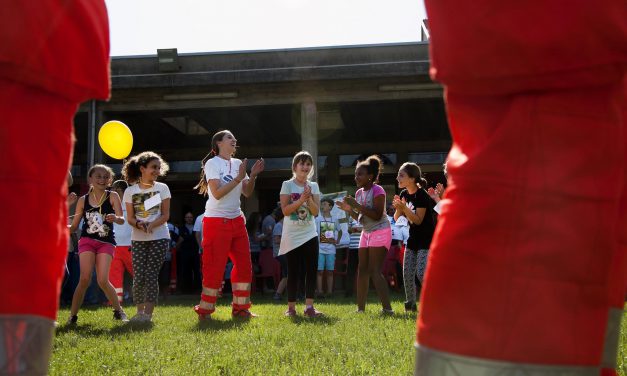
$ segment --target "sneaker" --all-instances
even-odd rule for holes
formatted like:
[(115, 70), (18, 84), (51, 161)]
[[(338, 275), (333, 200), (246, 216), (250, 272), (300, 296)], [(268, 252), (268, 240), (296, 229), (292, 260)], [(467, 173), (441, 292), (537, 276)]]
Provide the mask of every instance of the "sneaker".
[(129, 320), (125, 312), (123, 311), (114, 310), (113, 313), (113, 318), (114, 320), (118, 320), (124, 322), (129, 322)]
[(381, 311), (381, 315), (392, 316), (394, 315), (394, 310), (392, 309), (388, 309), (382, 308)]
[(148, 315), (142, 312), (139, 312), (129, 320), (130, 322), (137, 323), (150, 322), (152, 316), (150, 315)]
[(251, 312), (247, 309), (233, 309), (232, 312), (232, 317), (235, 318), (240, 318), (247, 319), (257, 317), (259, 316)]
[(417, 312), (417, 306), (416, 302), (405, 302), (404, 304), (405, 308), (405, 312)]
[(280, 301), (282, 298), (280, 294), (276, 293), (274, 293), (273, 298), (273, 300), (278, 301)]
[(315, 318), (323, 316), (325, 314), (317, 310), (312, 306), (304, 310), (304, 316), (311, 318)]
[(71, 315), (68, 319), (66, 323), (66, 325), (71, 326), (73, 326), (77, 324), (78, 316), (76, 315)]
[(287, 317), (295, 317), (297, 316), (297, 312), (296, 312), (295, 308), (289, 308), (285, 311), (284, 315)]

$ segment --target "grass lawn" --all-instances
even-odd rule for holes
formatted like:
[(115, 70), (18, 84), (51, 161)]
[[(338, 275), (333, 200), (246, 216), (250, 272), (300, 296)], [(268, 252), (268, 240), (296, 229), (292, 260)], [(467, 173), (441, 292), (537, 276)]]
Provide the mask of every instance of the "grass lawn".
[[(113, 321), (110, 307), (87, 307), (79, 312), (78, 327), (66, 328), (65, 321), (69, 315), (67, 307), (59, 312), (59, 322), (50, 367), (50, 375), (109, 374), (132, 375), (338, 375), (408, 375), (413, 373), (415, 326), (415, 315), (405, 315), (402, 303), (404, 296), (393, 294), (393, 308), (397, 313), (390, 317), (379, 315), (380, 307), (372, 291), (365, 314), (356, 314), (353, 300), (345, 298), (321, 299), (315, 306), (326, 314), (323, 318), (307, 319), (302, 316), (303, 305), (298, 306), (299, 317), (292, 319), (282, 316), (287, 302), (276, 303), (268, 297), (253, 296), (253, 311), (261, 316), (250, 321), (232, 320), (230, 316), (229, 297), (221, 298), (213, 321), (200, 323), (191, 308), (199, 299), (194, 296), (174, 296), (156, 308), (152, 324), (123, 324)], [(127, 307), (128, 314), (135, 314), (135, 308)]]
[[(411, 375), (413, 371), (415, 324), (415, 316), (404, 315), (402, 303), (404, 295), (392, 293), (393, 307), (397, 313), (393, 317), (380, 316), (380, 307), (372, 291), (366, 314), (355, 314), (354, 300), (343, 298), (320, 300), (316, 307), (326, 313), (326, 317), (313, 320), (302, 318), (302, 305), (298, 307), (299, 317), (292, 319), (282, 316), (287, 303), (275, 303), (269, 297), (253, 296), (254, 312), (261, 316), (250, 321), (234, 320), (230, 319), (229, 296), (219, 300), (219, 307), (212, 322), (199, 323), (192, 309), (198, 298), (194, 296), (175, 296), (158, 306), (152, 324), (123, 324), (113, 321), (111, 309), (103, 307), (87, 307), (79, 312), (79, 325), (75, 328), (66, 328), (64, 323), (68, 316), (68, 308), (62, 309), (59, 314), (60, 326), (57, 331), (50, 367), (50, 375), (116, 374), (121, 375), (375, 375)], [(627, 313), (622, 322), (618, 359), (619, 376), (627, 376)], [(135, 313), (134, 307), (126, 307), (129, 316)]]

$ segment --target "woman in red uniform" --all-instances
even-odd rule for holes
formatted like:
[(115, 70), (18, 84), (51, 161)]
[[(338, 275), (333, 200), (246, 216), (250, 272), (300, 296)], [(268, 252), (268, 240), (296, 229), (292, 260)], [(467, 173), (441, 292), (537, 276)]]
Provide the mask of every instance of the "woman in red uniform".
[[(105, 99), (109, 98), (109, 35), (107, 15), (104, 1), (43, 0), (39, 1), (5, 1), (3, 5), (0, 27), (0, 111), (3, 123), (0, 129), (0, 149), (5, 162), (0, 165), (0, 202), (5, 213), (11, 213), (11, 220), (20, 224), (6, 240), (0, 255), (2, 262), (0, 308), (0, 374), (46, 374), (50, 352), (64, 262), (67, 252), (67, 190), (66, 177), (70, 165), (73, 142), (72, 121), (79, 103), (92, 98)], [(16, 193), (24, 199), (15, 199)]]
[(417, 352), (416, 375), (488, 374), (552, 374), (593, 375), (614, 373), (617, 343), (625, 291), (626, 261), (627, 133), (620, 109), (625, 107), (625, 68), (627, 64), (627, 10), (624, 0), (572, 1), (550, 0), (512, 3), (495, 0), (464, 1), (454, 0), (426, 0), (431, 37), (432, 77), (445, 85), (448, 120), (454, 142), (448, 160), (449, 181), (430, 254), (417, 329)]

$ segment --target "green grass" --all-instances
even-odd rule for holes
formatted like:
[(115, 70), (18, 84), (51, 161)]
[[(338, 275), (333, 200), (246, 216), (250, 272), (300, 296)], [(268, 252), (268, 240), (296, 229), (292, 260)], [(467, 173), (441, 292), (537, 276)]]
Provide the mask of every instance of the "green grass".
[[(404, 297), (397, 293), (392, 296), (396, 316), (386, 317), (379, 314), (380, 307), (372, 291), (366, 314), (355, 314), (355, 305), (351, 299), (339, 298), (319, 301), (315, 306), (326, 313), (326, 317), (313, 320), (302, 318), (302, 305), (298, 306), (299, 317), (292, 319), (284, 317), (285, 302), (276, 303), (267, 297), (254, 296), (254, 312), (261, 316), (250, 321), (230, 319), (229, 297), (220, 299), (218, 310), (210, 322), (199, 323), (191, 307), (198, 302), (195, 296), (175, 296), (157, 307), (153, 324), (123, 324), (113, 321), (111, 309), (87, 307), (79, 312), (79, 325), (75, 328), (64, 327), (64, 321), (68, 315), (67, 307), (59, 312), (60, 326), (57, 330), (50, 367), (50, 375), (78, 375), (101, 374), (134, 375), (385, 375), (412, 375), (414, 359), (415, 316), (404, 315), (402, 303)], [(619, 375), (627, 376), (627, 313), (622, 320), (617, 363)], [(135, 309), (128, 306), (127, 312), (134, 315)]]
[[(276, 304), (269, 299), (255, 296), (253, 311), (261, 316), (250, 321), (230, 319), (229, 297), (221, 298), (213, 321), (199, 323), (192, 309), (198, 297), (172, 297), (156, 308), (153, 324), (121, 324), (113, 321), (110, 308), (87, 308), (79, 312), (79, 322), (76, 328), (65, 328), (64, 321), (68, 316), (68, 309), (62, 309), (59, 314), (61, 325), (57, 330), (50, 367), (50, 375), (106, 374), (135, 375), (318, 375), (361, 375), (368, 374), (409, 375), (413, 372), (415, 328), (415, 316), (404, 315), (401, 295), (393, 295), (395, 316), (387, 317), (379, 315), (380, 305), (371, 297), (364, 315), (354, 313), (356, 307), (351, 299), (337, 298), (317, 302), (316, 307), (327, 315), (323, 318), (307, 319), (302, 316), (302, 305), (298, 306), (299, 316), (293, 319), (282, 316), (287, 303)], [(126, 308), (129, 314), (135, 314), (135, 308)]]

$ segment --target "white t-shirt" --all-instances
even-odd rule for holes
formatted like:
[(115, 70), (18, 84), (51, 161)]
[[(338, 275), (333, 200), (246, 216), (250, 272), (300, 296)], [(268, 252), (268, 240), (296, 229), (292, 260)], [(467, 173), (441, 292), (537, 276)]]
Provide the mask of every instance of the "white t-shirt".
[(348, 229), (348, 219), (343, 217), (339, 221), (340, 226), (340, 230), (342, 231), (341, 237), (339, 243), (335, 246), (338, 248), (345, 248), (349, 247), (350, 241), (350, 235)]
[(338, 237), (340, 226), (338, 218), (332, 214), (327, 217), (323, 216), (321, 211), (320, 213), (316, 218), (316, 224), (319, 236), (319, 253), (324, 254), (336, 254), (336, 247), (335, 242)]
[(193, 232), (199, 232), (200, 234), (201, 243), (199, 246), (199, 251), (203, 250), (202, 249), (202, 242), (203, 226), (203, 222), (204, 214), (200, 214), (202, 215), (197, 216), (195, 220), (193, 228)]
[(132, 227), (128, 224), (126, 207), (123, 203), (122, 206), (123, 216), (125, 220), (124, 224), (120, 225), (114, 222), (114, 236), (117, 246), (131, 246), (131, 239)]
[[(243, 215), (241, 208), (240, 197), (242, 193), (242, 183), (239, 183), (228, 193), (219, 199), (213, 197), (210, 189), (208, 187), (208, 198), (206, 204), (204, 217), (215, 217), (232, 219)], [(215, 156), (207, 161), (204, 167), (205, 179), (208, 181), (214, 179), (219, 179), (219, 188), (227, 184), (237, 177), (242, 160), (234, 158), (226, 160), (218, 156)], [(248, 179), (247, 174), (244, 180)]]
[[(289, 215), (284, 218), (284, 221), (279, 255), (285, 254), (290, 251), (300, 246), (311, 239), (318, 236), (315, 219), (308, 208), (305, 204)], [(295, 183), (294, 178), (283, 182), (280, 193), (282, 195), (286, 194), (290, 196), (289, 204), (299, 199), (305, 188)], [(320, 195), (319, 185), (315, 182), (307, 182), (310, 185), (312, 194), (316, 195)]]
[[(127, 188), (124, 193), (123, 200), (124, 204), (129, 203), (133, 204), (136, 220), (152, 222), (161, 216), (161, 205), (163, 200), (171, 198), (171, 194), (167, 185), (160, 182), (156, 182), (153, 186), (145, 189), (141, 189), (138, 183)], [(148, 241), (164, 239), (170, 239), (167, 223), (163, 223), (162, 225), (154, 229), (152, 233), (147, 233), (132, 226), (132, 232), (131, 239), (135, 241)], [(145, 210), (145, 202), (151, 199), (154, 202), (159, 202), (159, 203)], [(160, 197), (155, 200), (156, 195)]]

